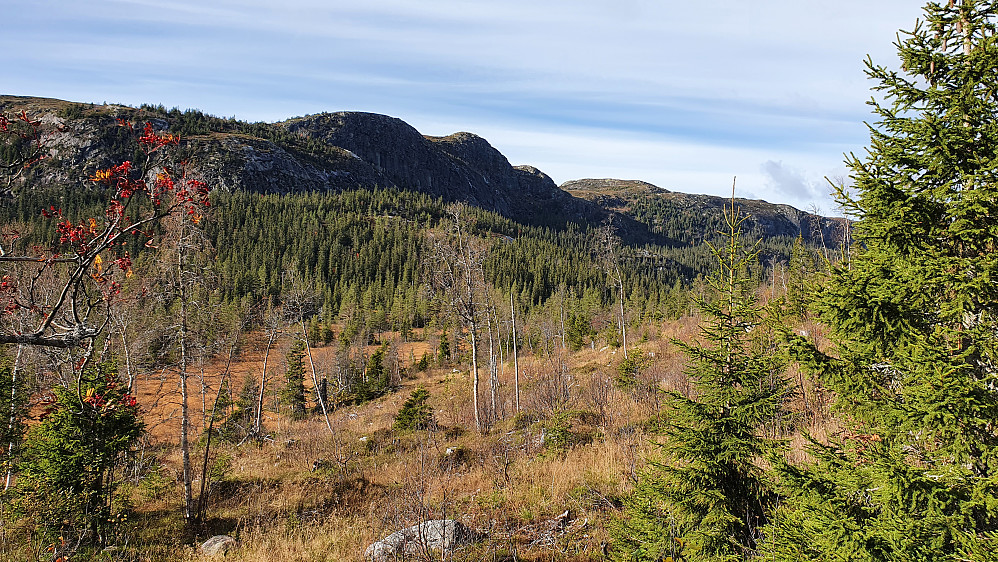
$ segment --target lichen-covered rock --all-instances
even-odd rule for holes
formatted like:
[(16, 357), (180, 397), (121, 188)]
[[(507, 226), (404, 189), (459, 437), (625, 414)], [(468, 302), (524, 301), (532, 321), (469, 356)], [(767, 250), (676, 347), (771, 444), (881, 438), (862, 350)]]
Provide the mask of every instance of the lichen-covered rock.
[(215, 535), (201, 544), (201, 550), (204, 555), (212, 557), (220, 555), (224, 557), (231, 549), (235, 547), (236, 543), (235, 539), (227, 535)]
[(475, 543), (483, 536), (458, 521), (449, 519), (441, 520), (430, 520), (392, 534), (370, 545), (365, 552), (365, 559), (371, 562), (387, 562), (395, 560), (402, 560), (432, 552), (438, 552), (448, 556), (457, 548)]

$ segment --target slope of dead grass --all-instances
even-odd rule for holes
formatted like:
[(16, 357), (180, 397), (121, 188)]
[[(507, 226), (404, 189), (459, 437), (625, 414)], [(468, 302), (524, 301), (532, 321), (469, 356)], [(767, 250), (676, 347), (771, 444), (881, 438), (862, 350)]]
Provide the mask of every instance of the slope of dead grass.
[[(321, 414), (293, 422), (267, 410), (264, 423), (269, 435), (265, 441), (214, 446), (209, 461), (213, 474), (205, 526), (196, 537), (184, 535), (180, 520), (180, 455), (175, 444), (180, 402), (167, 389), (177, 386), (168, 373), (144, 377), (137, 388), (153, 431), (146, 453), (153, 471), (136, 486), (132, 497), (146, 531), (136, 534), (138, 559), (200, 559), (192, 544), (216, 533), (228, 533), (240, 541), (235, 559), (251, 561), (320, 560), (361, 560), (366, 545), (388, 534), (426, 519), (457, 518), (488, 536), (487, 540), (455, 558), (471, 560), (598, 560), (607, 540), (606, 529), (649, 455), (654, 454), (653, 435), (644, 432), (644, 422), (663, 410), (662, 390), (689, 392), (682, 356), (669, 341), (673, 338), (688, 340), (696, 334), (696, 320), (686, 319), (669, 324), (637, 345), (649, 359), (637, 388), (623, 389), (612, 383), (623, 354), (608, 348), (553, 353), (551, 357), (521, 356), (521, 414), (514, 414), (512, 365), (501, 366), (501, 416), (485, 435), (474, 431), (469, 373), (459, 365), (413, 374), (398, 391), (364, 405), (335, 408), (329, 415), (330, 432)], [(391, 429), (394, 415), (417, 384), (427, 388), (438, 426), (434, 430), (399, 433)], [(827, 403), (817, 404), (820, 391), (805, 376), (792, 372), (802, 390), (794, 405), (803, 412), (811, 434), (828, 431)], [(236, 386), (248, 375), (259, 376), (265, 342), (259, 337), (250, 337), (230, 370)], [(271, 350), (268, 385), (280, 386), (287, 344)], [(214, 397), (224, 362), (216, 361), (204, 368), (207, 410)], [(320, 371), (332, 358), (333, 348), (318, 348), (312, 354)], [(424, 349), (403, 347), (399, 357), (421, 357)], [(487, 373), (483, 370), (482, 403), (489, 405)], [(794, 454), (802, 456), (803, 440), (793, 434)], [(199, 428), (200, 393), (191, 405)], [(202, 454), (194, 454), (198, 468)]]

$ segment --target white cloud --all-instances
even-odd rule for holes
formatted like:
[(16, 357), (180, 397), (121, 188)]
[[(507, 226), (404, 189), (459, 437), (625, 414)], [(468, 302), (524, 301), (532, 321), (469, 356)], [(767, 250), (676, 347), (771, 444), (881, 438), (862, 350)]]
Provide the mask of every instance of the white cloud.
[(793, 199), (815, 199), (822, 196), (815, 182), (807, 178), (802, 171), (772, 160), (767, 160), (760, 168), (766, 179), (766, 187), (784, 198)]
[(0, 50), (18, 54), (7, 64), (4, 93), (60, 97), (79, 101), (150, 102), (254, 120), (275, 120), (318, 111), (361, 110), (396, 115), (424, 130), (424, 124), (447, 123), (450, 131), (422, 131), (437, 134), (469, 129), (489, 139), (515, 161), (534, 163), (561, 181), (591, 175), (633, 177), (678, 190), (726, 192), (735, 173), (744, 192), (799, 205), (824, 193), (821, 175), (838, 167), (843, 152), (858, 151), (867, 139), (861, 121), (868, 118), (868, 86), (861, 68), (865, 54), (889, 65), (895, 60), (891, 43), (898, 28), (911, 28), (920, 9), (907, 0), (804, 2), (797, 0), (721, 0), (710, 5), (660, 0), (516, 0), (477, 2), (470, 0), (197, 0), (45, 0), (15, 3), (0, 25)]

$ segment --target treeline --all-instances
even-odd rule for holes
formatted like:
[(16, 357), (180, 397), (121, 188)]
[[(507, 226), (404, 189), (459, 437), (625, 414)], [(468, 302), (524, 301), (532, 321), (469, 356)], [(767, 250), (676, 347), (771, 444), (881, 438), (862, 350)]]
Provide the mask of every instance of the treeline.
[[(447, 206), (442, 200), (420, 193), (392, 189), (362, 190), (285, 195), (213, 192), (211, 211), (200, 226), (216, 255), (217, 299), (223, 303), (282, 302), (283, 278), (292, 272), (310, 284), (320, 297), (319, 319), (322, 324), (347, 323), (361, 324), (369, 332), (390, 330), (406, 334), (433, 321), (446, 324), (429, 293), (432, 273), (425, 260), (427, 233), (447, 227)], [(526, 315), (556, 297), (561, 308), (567, 301), (577, 305), (569, 312), (591, 319), (616, 299), (604, 271), (596, 261), (595, 225), (570, 225), (563, 229), (524, 225), (487, 211), (469, 208), (469, 232), (489, 248), (484, 264), (486, 282), (501, 294), (512, 294)], [(712, 266), (712, 257), (701, 233), (699, 244), (679, 247), (648, 246), (624, 247), (621, 256), (626, 307), (633, 322), (677, 317), (690, 307), (687, 292)], [(0, 209), (4, 224), (18, 225), (19, 244), (46, 244), (54, 240), (56, 220), (44, 217), (42, 211), (55, 207), (71, 217), (95, 216), (105, 204), (103, 190), (86, 187), (25, 191)], [(751, 234), (747, 243), (757, 243), (763, 261), (753, 265), (752, 276), (761, 282), (774, 262), (789, 262), (792, 238), (755, 239)], [(137, 243), (129, 248), (138, 264), (154, 258), (155, 253)]]

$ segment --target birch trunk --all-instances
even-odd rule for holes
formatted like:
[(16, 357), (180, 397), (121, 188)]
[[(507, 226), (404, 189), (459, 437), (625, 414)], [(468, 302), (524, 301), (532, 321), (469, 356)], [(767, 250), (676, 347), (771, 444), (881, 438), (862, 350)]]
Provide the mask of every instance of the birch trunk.
[[(18, 370), (23, 349), (21, 345), (17, 345), (17, 352), (11, 374), (11, 384), (10, 407), (8, 426), (8, 433), (12, 435), (14, 426), (18, 422), (17, 417), (17, 409), (16, 405), (17, 397), (17, 390)], [(13, 467), (11, 464), (6, 473), (4, 491), (9, 490), (13, 483)], [(13, 456), (15, 443), (13, 437), (8, 444), (8, 460)]]
[(327, 427), (331, 435), (336, 435), (331, 425), (324, 399), (321, 393), (314, 364), (311, 353), (308, 339), (307, 330), (303, 318), (301, 322), (305, 344), (306, 353), (309, 361), (314, 390), (316, 393), (318, 402), (322, 411)]
[(263, 370), (261, 375), (260, 386), (257, 401), (253, 431), (254, 435), (259, 436), (262, 431), (262, 413), (265, 391), (265, 387), (267, 376), (267, 367), (269, 355), (272, 345), (278, 334), (276, 330), (271, 333), (268, 339), (263, 366)]
[(190, 417), (188, 403), (187, 371), (188, 367), (188, 356), (187, 341), (188, 327), (187, 323), (188, 301), (187, 293), (183, 279), (183, 251), (181, 250), (178, 256), (178, 278), (180, 282), (180, 331), (179, 335), (180, 351), (180, 370), (179, 374), (181, 398), (181, 415), (180, 446), (182, 454), (182, 474), (184, 494), (184, 520), (190, 522), (193, 515), (190, 448), (189, 443)]
[(520, 400), (519, 377), (517, 343), (514, 305), (512, 292), (510, 295), (511, 321), (511, 330), (514, 370), (514, 383), (515, 405), (517, 413), (520, 411)]

